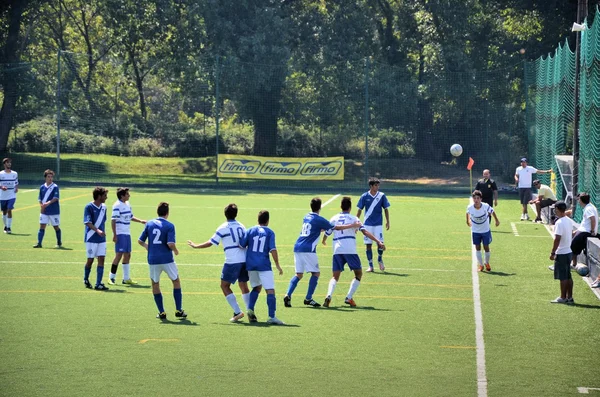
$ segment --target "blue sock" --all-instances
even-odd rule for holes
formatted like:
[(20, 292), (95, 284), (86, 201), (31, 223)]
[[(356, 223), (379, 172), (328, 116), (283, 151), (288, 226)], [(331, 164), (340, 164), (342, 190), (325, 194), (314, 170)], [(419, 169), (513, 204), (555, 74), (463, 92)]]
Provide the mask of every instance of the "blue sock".
[(98, 265), (97, 270), (97, 276), (96, 285), (99, 285), (102, 281), (104, 269), (104, 267), (99, 267)]
[(268, 316), (271, 318), (275, 317), (276, 307), (276, 299), (275, 294), (267, 294), (267, 296)]
[(381, 262), (382, 260), (383, 250), (379, 249), (378, 250), (378, 261)]
[(177, 289), (173, 289), (173, 294), (175, 302), (176, 310), (182, 310), (182, 293), (181, 288)]
[(84, 280), (89, 280), (89, 276), (91, 271), (91, 267), (89, 268), (85, 266), (84, 267)]
[(56, 230), (55, 230), (57, 242), (58, 245), (62, 245), (62, 233), (60, 228)]
[(249, 310), (254, 310), (256, 302), (257, 302), (259, 296), (259, 292), (253, 289), (250, 293), (250, 295), (248, 307)]
[(318, 277), (313, 275), (312, 274), (309, 280), (309, 285), (306, 297), (306, 300), (311, 300), (316, 289), (318, 282)]
[(159, 294), (153, 294), (155, 302), (159, 312), (160, 313), (164, 312), (163, 299), (162, 293), (157, 293)]
[(41, 245), (44, 237), (45, 231), (45, 229), (39, 229), (38, 234), (38, 244)]
[(300, 280), (297, 276), (298, 275), (295, 275), (291, 278), (290, 283), (288, 288), (287, 295), (289, 297), (291, 297), (298, 284)]
[(367, 249), (366, 252), (367, 260), (368, 258), (369, 267), (373, 267), (373, 254), (371, 249)]

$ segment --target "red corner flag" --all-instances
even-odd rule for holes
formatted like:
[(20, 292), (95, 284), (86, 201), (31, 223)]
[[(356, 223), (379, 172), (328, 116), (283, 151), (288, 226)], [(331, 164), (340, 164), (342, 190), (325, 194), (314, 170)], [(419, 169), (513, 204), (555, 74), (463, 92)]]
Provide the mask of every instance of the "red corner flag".
[(467, 170), (471, 170), (474, 164), (474, 160), (470, 157), (469, 156), (469, 161), (467, 166)]

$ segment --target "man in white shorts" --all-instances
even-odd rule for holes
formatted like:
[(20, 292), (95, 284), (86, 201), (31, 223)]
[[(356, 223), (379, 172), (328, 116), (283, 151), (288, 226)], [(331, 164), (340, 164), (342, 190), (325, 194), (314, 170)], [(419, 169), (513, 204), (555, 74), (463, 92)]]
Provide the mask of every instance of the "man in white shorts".
[(57, 243), (56, 248), (62, 248), (61, 228), (59, 227), (60, 223), (59, 190), (57, 185), (53, 183), (54, 173), (52, 170), (48, 169), (44, 173), (45, 183), (41, 185), (38, 198), (40, 206), (40, 214), (39, 221), (40, 225), (38, 233), (38, 243), (32, 247), (35, 248), (42, 248), (42, 243), (45, 233), (46, 225), (50, 223), (53, 227), (55, 231)]
[(85, 233), (84, 240), (86, 245), (87, 261), (84, 268), (84, 283), (85, 287), (91, 289), (92, 285), (89, 281), (89, 277), (94, 258), (98, 257), (96, 285), (93, 288), (97, 290), (109, 290), (102, 282), (106, 249), (105, 223), (107, 218), (106, 215), (106, 205), (104, 204), (107, 198), (108, 190), (102, 187), (96, 187), (93, 191), (93, 201), (87, 204), (84, 210), (84, 215)]
[[(388, 231), (390, 226), (389, 210), (390, 204), (385, 194), (379, 191), (380, 181), (376, 178), (369, 178), (369, 190), (362, 195), (357, 203), (358, 211), (356, 217), (360, 218), (363, 208), (365, 211), (363, 222), (366, 230), (382, 242), (384, 241), (383, 236), (383, 231), (382, 222), (383, 224), (382, 212), (384, 212), (386, 220), (385, 227)], [(366, 272), (374, 272), (372, 246), (374, 240), (365, 235), (363, 239), (366, 246), (366, 254), (369, 266)], [(382, 257), (384, 251), (378, 247), (378, 262), (380, 270), (384, 272), (385, 268)]]
[(157, 209), (158, 218), (148, 221), (137, 242), (146, 249), (148, 253), (149, 270), (152, 286), (152, 290), (155, 302), (158, 309), (158, 313), (156, 317), (162, 320), (168, 319), (163, 304), (163, 297), (160, 288), (160, 275), (164, 271), (172, 281), (173, 287), (173, 294), (176, 308), (175, 317), (180, 319), (184, 319), (188, 316), (182, 308), (182, 295), (181, 286), (176, 263), (175, 263), (173, 254), (178, 255), (179, 252), (176, 246), (176, 239), (175, 226), (167, 220), (169, 213), (169, 204), (165, 202), (161, 202)]

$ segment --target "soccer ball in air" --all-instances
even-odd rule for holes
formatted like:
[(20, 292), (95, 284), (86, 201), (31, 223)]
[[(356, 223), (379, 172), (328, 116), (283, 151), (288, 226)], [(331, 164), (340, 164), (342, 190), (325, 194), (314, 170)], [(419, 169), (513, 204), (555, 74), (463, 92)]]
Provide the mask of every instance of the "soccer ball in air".
[(576, 271), (580, 276), (584, 277), (588, 275), (589, 273), (589, 267), (584, 264), (579, 263), (576, 267)]
[(461, 155), (463, 151), (463, 149), (461, 145), (459, 144), (453, 144), (450, 149), (450, 154), (451, 152), (452, 156), (457, 157)]

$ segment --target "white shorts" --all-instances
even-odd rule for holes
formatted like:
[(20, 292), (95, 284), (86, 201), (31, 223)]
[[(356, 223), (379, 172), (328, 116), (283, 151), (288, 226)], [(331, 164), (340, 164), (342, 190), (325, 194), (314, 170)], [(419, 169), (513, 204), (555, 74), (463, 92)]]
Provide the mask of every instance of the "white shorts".
[(178, 277), (178, 271), (175, 261), (167, 264), (157, 264), (149, 265), (149, 269), (150, 277), (154, 283), (158, 283), (160, 280), (160, 276), (163, 271), (168, 274), (169, 279), (175, 281)]
[[(383, 227), (382, 225), (374, 226), (369, 226), (365, 225), (364, 228), (376, 237), (382, 242), (384, 241), (383, 236)], [(377, 244), (366, 236), (363, 237), (364, 244), (373, 244)]]
[(319, 267), (317, 254), (310, 252), (294, 252), (295, 271), (296, 273), (315, 272), (320, 272)]
[(86, 243), (85, 242), (86, 246), (87, 258), (104, 257), (106, 256), (106, 242), (100, 243), (88, 243), (90, 242)]
[(274, 275), (272, 270), (268, 271), (248, 271), (250, 284), (252, 288), (262, 285), (265, 290), (274, 289)]
[(60, 224), (60, 214), (52, 215), (40, 214), (39, 221), (39, 223), (45, 225), (50, 224), (53, 226), (59, 226)]

